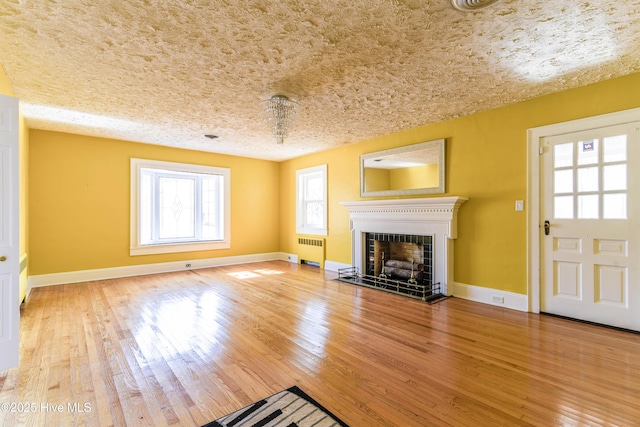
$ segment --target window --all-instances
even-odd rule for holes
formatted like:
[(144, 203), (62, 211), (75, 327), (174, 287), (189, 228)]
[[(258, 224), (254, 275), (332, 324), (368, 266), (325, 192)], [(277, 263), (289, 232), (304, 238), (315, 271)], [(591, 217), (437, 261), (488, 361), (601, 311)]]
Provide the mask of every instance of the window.
[(621, 134), (599, 138), (559, 143), (553, 146), (553, 169), (554, 213), (555, 219), (627, 219), (628, 178), (627, 180), (628, 164), (627, 135)]
[(230, 248), (230, 169), (222, 168), (137, 159), (131, 159), (131, 240), (130, 255), (136, 255)]
[(296, 191), (297, 195), (296, 222), (296, 232), (300, 234), (304, 234), (327, 235), (327, 165), (320, 165), (322, 166), (313, 167), (296, 171)]

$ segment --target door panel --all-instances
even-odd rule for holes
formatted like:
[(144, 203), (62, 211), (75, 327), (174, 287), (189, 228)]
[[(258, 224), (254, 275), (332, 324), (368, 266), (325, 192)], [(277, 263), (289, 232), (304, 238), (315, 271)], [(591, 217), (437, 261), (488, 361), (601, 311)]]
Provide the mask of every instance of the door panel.
[(541, 226), (541, 311), (640, 331), (640, 287), (638, 273), (639, 256), (638, 245), (640, 238), (638, 201), (640, 196), (638, 171), (640, 167), (639, 134), (640, 122), (549, 137), (541, 139), (542, 153), (540, 177), (541, 181), (541, 219), (549, 222), (548, 230)]
[(19, 340), (19, 201), (18, 148), (18, 100), (14, 98), (0, 95), (0, 371), (16, 366), (18, 362)]

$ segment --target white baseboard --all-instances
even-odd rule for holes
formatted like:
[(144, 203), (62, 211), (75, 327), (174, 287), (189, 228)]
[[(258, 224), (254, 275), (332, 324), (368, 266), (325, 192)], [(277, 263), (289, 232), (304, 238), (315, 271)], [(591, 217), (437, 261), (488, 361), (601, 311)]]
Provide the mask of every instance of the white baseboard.
[(325, 260), (324, 269), (329, 271), (338, 272), (338, 269), (347, 268), (353, 267), (349, 264), (346, 264), (328, 260)]
[(455, 297), (507, 308), (520, 311), (528, 311), (528, 299), (526, 295), (506, 291), (483, 287), (454, 282), (452, 295)]
[(298, 255), (294, 254), (290, 254), (282, 253), (282, 257), (281, 260), (290, 262), (291, 263), (297, 264), (299, 260), (298, 257)]
[(29, 276), (28, 281), (28, 287), (29, 291), (34, 287), (39, 287), (109, 279), (170, 272), (250, 263), (275, 260), (287, 260), (287, 255), (283, 253), (276, 252), (272, 253), (257, 254), (228, 257), (179, 261), (172, 262), (119, 267), (76, 271)]
[[(347, 268), (352, 266), (350, 264), (346, 264), (335, 262), (336, 261), (325, 260), (323, 269), (330, 271), (337, 272), (339, 268)], [(297, 264), (299, 261), (298, 255), (294, 254), (287, 254), (283, 253), (281, 260), (286, 261)]]
[[(87, 270), (28, 276), (27, 285), (29, 294), (32, 288), (39, 287), (74, 283), (170, 272), (250, 263), (277, 260), (298, 263), (297, 255), (278, 252), (206, 259), (178, 261), (172, 262)], [(453, 296), (460, 298), (521, 311), (528, 311), (528, 300), (526, 295), (460, 283), (455, 282), (453, 286)], [(352, 265), (326, 260), (324, 266), (325, 270), (336, 272), (341, 268), (348, 268)]]

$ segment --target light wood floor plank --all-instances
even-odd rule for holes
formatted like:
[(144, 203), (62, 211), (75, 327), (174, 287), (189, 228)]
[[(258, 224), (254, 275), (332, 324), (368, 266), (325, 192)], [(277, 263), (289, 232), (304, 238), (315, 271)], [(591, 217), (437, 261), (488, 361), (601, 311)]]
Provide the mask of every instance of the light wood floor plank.
[[(0, 404), (33, 404), (31, 413), (0, 411), (0, 425), (131, 426), (198, 426), (296, 384), (351, 426), (467, 426), (640, 425), (640, 335), (451, 298), (432, 305), (334, 281), (334, 273), (283, 262), (268, 262), (33, 289), (21, 313), (21, 366), (0, 374)], [(46, 410), (53, 405), (62, 405), (63, 411)]]

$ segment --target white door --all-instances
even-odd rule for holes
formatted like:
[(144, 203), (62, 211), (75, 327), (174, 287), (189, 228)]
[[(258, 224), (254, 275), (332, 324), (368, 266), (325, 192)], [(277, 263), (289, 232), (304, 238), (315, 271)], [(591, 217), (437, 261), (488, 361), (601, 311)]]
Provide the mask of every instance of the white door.
[(540, 307), (543, 312), (629, 329), (640, 330), (640, 278), (638, 274), (640, 233), (640, 122), (542, 138), (541, 181), (541, 294)]
[(19, 339), (19, 191), (18, 157), (19, 153), (18, 118), (18, 99), (0, 95), (0, 372), (18, 365)]

